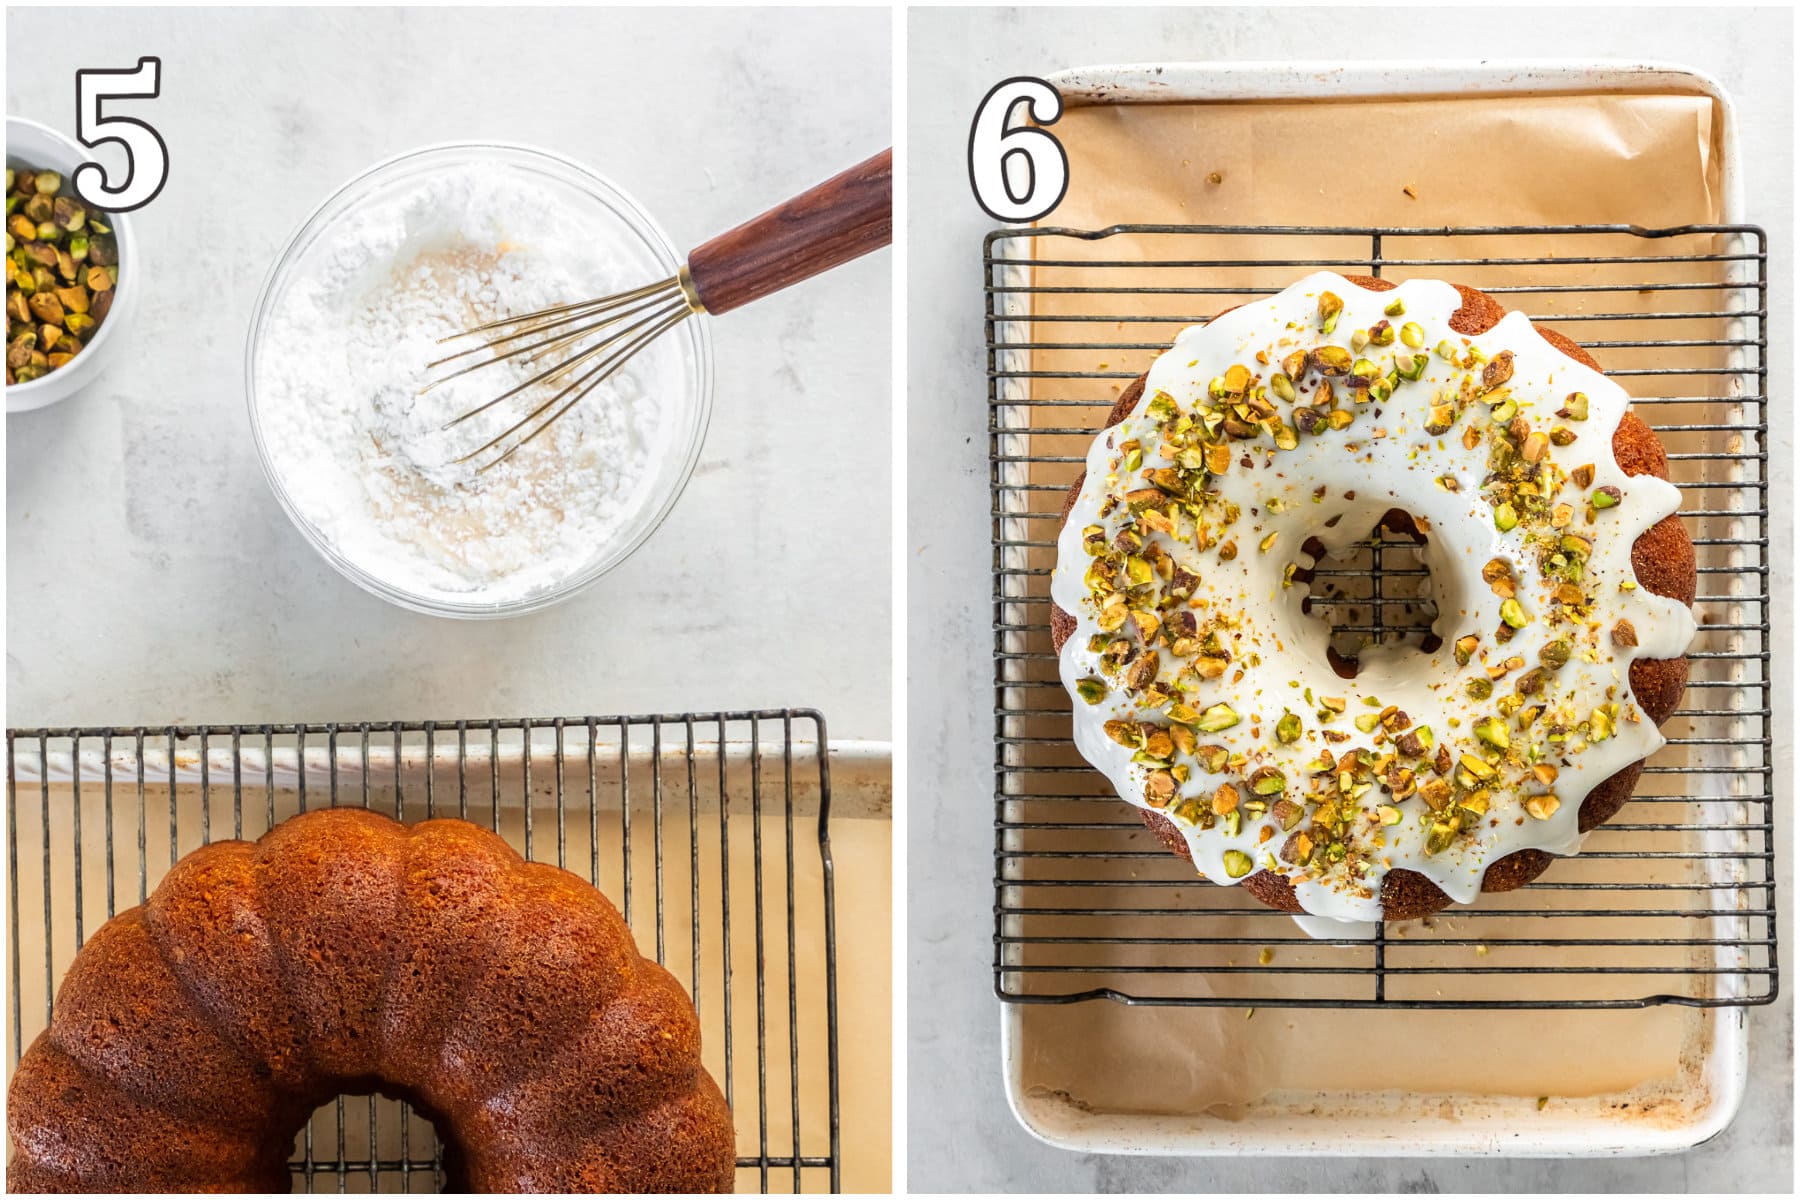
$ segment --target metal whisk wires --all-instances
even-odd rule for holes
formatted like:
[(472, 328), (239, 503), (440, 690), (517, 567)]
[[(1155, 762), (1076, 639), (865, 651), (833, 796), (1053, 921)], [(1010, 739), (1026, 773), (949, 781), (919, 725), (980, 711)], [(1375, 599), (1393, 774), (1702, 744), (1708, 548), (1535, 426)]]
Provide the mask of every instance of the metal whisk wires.
[(567, 304), (483, 324), (440, 339), (439, 345), (476, 337), (480, 342), (427, 364), (430, 372), (475, 358), (427, 384), (421, 396), (456, 379), (495, 364), (516, 360), (527, 365), (548, 364), (540, 371), (484, 403), (446, 422), (442, 429), (452, 429), (506, 401), (575, 373), (568, 382), (500, 433), (454, 461), (467, 462), (489, 455), (477, 470), (482, 473), (500, 464), (541, 434), (650, 343), (694, 313), (702, 311), (682, 276), (673, 276), (646, 286), (604, 298)]
[(447, 430), (542, 385), (570, 377), (562, 387), (500, 433), (456, 462), (491, 456), (477, 471), (490, 470), (536, 438), (650, 343), (694, 314), (722, 315), (890, 243), (892, 228), (892, 150), (885, 150), (693, 249), (676, 275), (632, 291), (491, 322), (441, 340), (446, 343), (474, 336), (478, 342), (427, 365), (431, 372), (453, 364), (456, 368), (429, 384), (420, 395), (486, 366), (516, 360), (538, 371), (519, 384), (445, 424)]

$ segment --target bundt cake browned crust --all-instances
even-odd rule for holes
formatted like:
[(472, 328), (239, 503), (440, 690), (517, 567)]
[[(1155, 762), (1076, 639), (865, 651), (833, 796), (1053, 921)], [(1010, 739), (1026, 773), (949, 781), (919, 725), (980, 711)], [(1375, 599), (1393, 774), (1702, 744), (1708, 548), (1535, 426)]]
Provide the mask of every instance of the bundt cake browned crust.
[[(1640, 583), (1651, 592), (1692, 605), (1698, 574), (1692, 542), (1678, 516), (1670, 515), (1644, 532), (1632, 546), (1632, 563)], [(1639, 659), (1632, 663), (1629, 676), (1634, 696), (1642, 710), (1659, 726), (1677, 710), (1688, 679), (1688, 661), (1685, 657), (1665, 660)], [(1381, 893), (1384, 916), (1390, 920), (1415, 919), (1451, 906), (1452, 900), (1423, 874), (1398, 868), (1385, 876)], [(1626, 474), (1669, 478), (1667, 454), (1652, 429), (1633, 413), (1625, 413), (1612, 441), (1615, 457)], [(1642, 762), (1626, 767), (1593, 788), (1579, 811), (1579, 827), (1584, 833), (1609, 820), (1629, 801), (1642, 768)], [(1528, 848), (1495, 860), (1483, 876), (1482, 891), (1507, 892), (1532, 882), (1552, 863), (1553, 855)], [(1454, 285), (1463, 302), (1449, 322), (1455, 331), (1472, 336), (1493, 329), (1507, 310), (1486, 293), (1461, 285)], [(1297, 914), (1303, 910), (1287, 878), (1266, 870), (1251, 875), (1242, 884), (1250, 894), (1271, 907)], [(1160, 811), (1141, 809), (1141, 820), (1173, 854), (1189, 859), (1189, 846), (1175, 825)], [(1597, 371), (1602, 368), (1584, 348), (1555, 330), (1533, 324), (1543, 338), (1567, 356)], [(1141, 398), (1146, 376), (1140, 375), (1119, 397), (1102, 428), (1108, 428), (1126, 419)], [(1051, 638), (1057, 654), (1077, 626), (1073, 616), (1052, 603)], [(1396, 286), (1391, 280), (1348, 275), (1347, 281), (1372, 291), (1386, 291)], [(1060, 524), (1065, 524), (1083, 485), (1085, 474), (1076, 476), (1065, 497)]]
[(341, 1094), (379, 1093), (408, 1101), (432, 1121), (445, 1145), (449, 1190), (488, 1192), (729, 1192), (734, 1184), (735, 1136), (724, 1098), (700, 1064), (698, 1017), (678, 981), (641, 955), (617, 910), (588, 883), (551, 865), (523, 861), (499, 836), (461, 820), (431, 820), (410, 828), (367, 810), (340, 808), (310, 812), (280, 824), (257, 842), (217, 842), (181, 858), (147, 902), (102, 925), (80, 950), (57, 994), (50, 1026), (23, 1055), (9, 1091), (8, 1124), (15, 1150), (6, 1179), (11, 1192), (289, 1191), (293, 1139), (316, 1108)]

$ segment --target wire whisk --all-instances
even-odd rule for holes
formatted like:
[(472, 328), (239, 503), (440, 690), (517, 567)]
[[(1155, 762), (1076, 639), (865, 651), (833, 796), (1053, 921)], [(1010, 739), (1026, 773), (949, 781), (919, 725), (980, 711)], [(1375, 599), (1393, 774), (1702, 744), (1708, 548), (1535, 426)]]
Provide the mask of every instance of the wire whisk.
[(728, 312), (892, 242), (892, 168), (890, 148), (694, 249), (676, 275), (623, 293), (571, 303), (483, 324), (441, 339), (441, 345), (473, 338), (478, 342), (427, 364), (430, 372), (450, 369), (428, 382), (421, 395), (484, 368), (511, 361), (546, 365), (528, 378), (444, 423), (447, 431), (524, 394), (554, 383), (562, 385), (498, 434), (455, 461), (486, 459), (476, 470), (482, 473), (505, 461), (544, 432), (651, 343), (694, 314)]

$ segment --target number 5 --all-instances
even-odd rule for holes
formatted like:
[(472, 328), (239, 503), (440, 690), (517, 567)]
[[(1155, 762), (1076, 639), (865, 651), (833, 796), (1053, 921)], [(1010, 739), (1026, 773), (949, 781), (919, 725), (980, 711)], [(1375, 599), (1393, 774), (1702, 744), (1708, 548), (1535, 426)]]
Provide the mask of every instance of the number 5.
[[(971, 185), (978, 203), (989, 216), (1002, 221), (1032, 221), (1048, 214), (1059, 204), (1068, 187), (1069, 173), (1066, 153), (1058, 140), (1043, 129), (1029, 126), (1009, 130), (1006, 124), (1015, 106), (1023, 102), (1038, 125), (1049, 125), (1059, 120), (1063, 110), (1060, 94), (1046, 81), (1031, 77), (1013, 77), (998, 83), (985, 97), (976, 114), (970, 131), (968, 165)], [(1007, 174), (1007, 162), (1015, 156), (1022, 156), (1026, 173), (1025, 189), (1016, 192)]]
[(138, 118), (105, 116), (104, 105), (108, 99), (153, 99), (160, 95), (160, 57), (142, 56), (135, 69), (88, 69), (76, 71), (77, 103), (77, 139), (90, 150), (106, 142), (118, 142), (126, 151), (127, 161), (123, 180), (114, 188), (109, 174), (97, 163), (84, 164), (73, 173), (72, 181), (81, 198), (100, 208), (115, 212), (128, 212), (145, 206), (159, 194), (168, 178), (168, 150), (159, 132)]

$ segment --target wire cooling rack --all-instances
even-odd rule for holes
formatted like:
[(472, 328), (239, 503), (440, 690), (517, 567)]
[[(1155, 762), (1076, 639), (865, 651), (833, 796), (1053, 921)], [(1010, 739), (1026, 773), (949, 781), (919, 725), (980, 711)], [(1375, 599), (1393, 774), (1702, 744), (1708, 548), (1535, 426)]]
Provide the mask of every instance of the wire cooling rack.
[[(682, 715), (286, 725), (8, 730), (11, 1065), (48, 1021), (54, 990), (86, 934), (121, 908), (140, 903), (178, 857), (216, 838), (254, 838), (294, 813), (327, 805), (361, 805), (407, 821), (456, 816), (497, 830), (523, 855), (583, 874), (617, 904), (645, 951), (677, 975), (701, 1015), (705, 1061), (732, 1105), (739, 1138), (739, 1189), (838, 1190), (840, 1171), (835, 922), (826, 723), (811, 709)], [(318, 1111), (298, 1139), (291, 1171), (304, 1191), (435, 1191), (443, 1186), (442, 1150), (428, 1122), (399, 1101), (338, 1099)]]
[[(996, 230), (984, 242), (990, 423), (996, 707), (995, 990), (1007, 1002), (1063, 1003), (1096, 998), (1155, 1005), (1443, 1008), (1616, 1008), (1768, 1004), (1777, 991), (1768, 598), (1766, 235), (1741, 224), (1646, 230), (1622, 225), (1440, 229), (1123, 225), (1101, 230), (1044, 228)], [(1316, 941), (1236, 889), (1211, 886), (1162, 848), (1074, 749), (1048, 628), (1049, 582), (1063, 498), (1116, 397), (1182, 329), (1321, 269), (1391, 278), (1441, 278), (1478, 287), (1581, 341), (1628, 390), (1665, 443), (1700, 566), (1690, 687), (1626, 809), (1530, 887), (1420, 921), (1388, 924), (1373, 941)], [(1348, 660), (1373, 641), (1412, 641), (1425, 653), (1435, 648), (1427, 573), (1403, 539), (1377, 531), (1357, 553), (1312, 572), (1308, 608), (1329, 627), (1332, 649)]]

